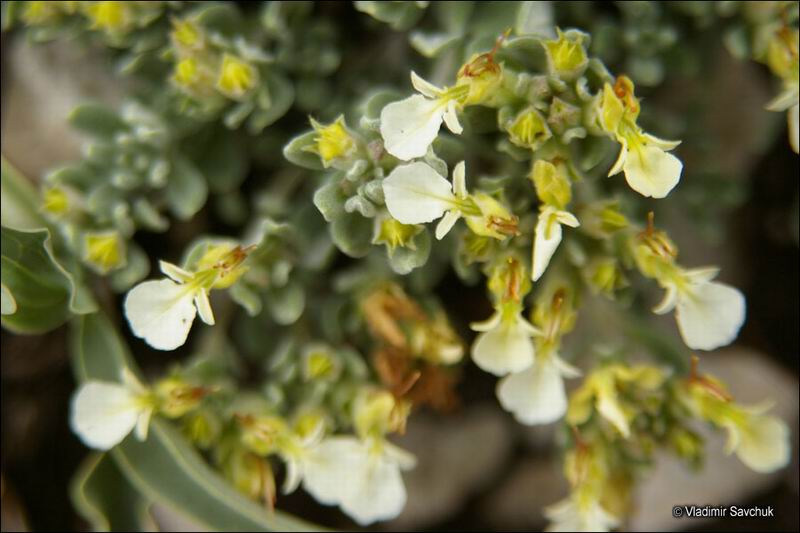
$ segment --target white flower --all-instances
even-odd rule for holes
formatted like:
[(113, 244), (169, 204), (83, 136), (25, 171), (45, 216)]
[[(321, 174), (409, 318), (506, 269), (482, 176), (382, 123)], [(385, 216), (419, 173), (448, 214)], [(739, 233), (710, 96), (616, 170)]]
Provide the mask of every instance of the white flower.
[(728, 432), (728, 439), (725, 450), (728, 454), (735, 452), (738, 458), (747, 466), (756, 472), (765, 473), (773, 472), (786, 466), (790, 460), (791, 447), (789, 442), (790, 434), (788, 426), (779, 418), (762, 414), (769, 406), (761, 406), (745, 410), (746, 417), (744, 421), (739, 423), (731, 422), (725, 425)]
[(778, 112), (788, 110), (787, 115), (790, 145), (796, 153), (800, 153), (800, 142), (798, 138), (798, 121), (800, 110), (800, 104), (798, 104), (798, 87), (795, 85), (787, 88), (765, 106), (767, 110)]
[(596, 498), (581, 498), (579, 493), (573, 493), (570, 497), (546, 508), (544, 514), (552, 522), (544, 531), (557, 532), (602, 532), (609, 531), (619, 525), (619, 520), (605, 510)]
[(436, 236), (439, 240), (446, 235), (461, 216), (460, 206), (467, 197), (465, 182), (465, 163), (462, 161), (456, 165), (453, 171), (453, 185), (424, 162), (416, 162), (396, 167), (383, 182), (383, 189), (387, 208), (393, 218), (404, 224), (418, 224), (430, 222), (443, 216), (436, 229)]
[(504, 409), (514, 414), (517, 421), (525, 425), (548, 424), (561, 418), (567, 411), (567, 399), (564, 386), (563, 377), (571, 378), (579, 376), (581, 371), (561, 360), (557, 353), (539, 354), (531, 367), (524, 371), (506, 376), (498, 384), (496, 394)]
[(409, 453), (381, 439), (362, 440), (354, 436), (337, 436), (324, 439), (299, 455), (293, 466), (289, 466), (294, 487), (302, 480), (303, 488), (322, 504), (338, 505), (362, 527), (377, 521), (386, 520), (396, 517), (403, 509), (407, 496), (400, 470), (412, 469), (416, 460)]
[(86, 445), (94, 449), (107, 450), (118, 444), (135, 428), (137, 438), (142, 441), (146, 439), (150, 420), (154, 407), (148, 392), (126, 368), (122, 375), (122, 383), (98, 381), (88, 381), (81, 386), (72, 398), (71, 405), (70, 424), (72, 429)]
[(576, 217), (567, 211), (559, 210), (547, 204), (541, 210), (535, 230), (535, 239), (532, 254), (532, 278), (535, 282), (541, 277), (546, 269), (562, 238), (562, 224), (572, 227), (580, 226)]
[(412, 72), (411, 77), (413, 86), (420, 94), (411, 96), (403, 100), (391, 103), (383, 108), (380, 119), (380, 130), (386, 150), (392, 155), (402, 160), (408, 160), (425, 155), (428, 148), (436, 137), (443, 120), (453, 133), (459, 134), (463, 131), (456, 113), (459, 106), (458, 98), (466, 95), (468, 87), (448, 89), (436, 87)]
[(627, 182), (632, 189), (646, 197), (663, 198), (676, 186), (679, 181), (683, 166), (681, 160), (666, 151), (674, 149), (681, 141), (667, 141), (648, 134), (642, 134), (628, 138), (618, 137), (621, 147), (617, 161), (609, 172), (609, 177), (623, 171)]
[(722, 283), (710, 281), (719, 273), (717, 268), (702, 268), (685, 271), (678, 281), (667, 285), (664, 299), (653, 311), (658, 314), (663, 314), (675, 309), (676, 320), (683, 339), (689, 348), (697, 350), (711, 350), (731, 343), (737, 336), (746, 316), (746, 306), (744, 297), (738, 289)]
[(523, 317), (521, 306), (512, 303), (508, 303), (497, 309), (487, 321), (471, 324), (471, 329), (480, 332), (472, 346), (472, 360), (483, 370), (498, 376), (520, 372), (530, 367), (534, 363), (535, 351), (532, 336), (541, 334), (538, 330)]
[(172, 350), (184, 344), (197, 312), (205, 323), (213, 326), (214, 320), (208, 296), (209, 288), (214, 279), (204, 280), (205, 276), (199, 276), (161, 260), (160, 265), (162, 272), (170, 278), (157, 281), (147, 281), (139, 284), (128, 293), (124, 303), (125, 313), (135, 336), (142, 338), (154, 348), (162, 350)]

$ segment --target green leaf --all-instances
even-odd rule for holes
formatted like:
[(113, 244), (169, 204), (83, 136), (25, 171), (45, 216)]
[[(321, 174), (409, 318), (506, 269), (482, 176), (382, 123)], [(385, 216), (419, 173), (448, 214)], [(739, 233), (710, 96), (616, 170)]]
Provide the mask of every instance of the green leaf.
[(241, 281), (239, 281), (230, 288), (228, 292), (232, 300), (244, 308), (250, 317), (254, 317), (260, 314), (262, 307), (262, 300), (256, 289)]
[(426, 229), (414, 237), (415, 249), (404, 247), (398, 247), (392, 253), (388, 253), (389, 263), (393, 271), (401, 275), (409, 274), (414, 269), (425, 265), (429, 257), (431, 249), (431, 239), (429, 231)]
[(346, 213), (331, 222), (330, 227), (331, 237), (334, 243), (342, 252), (351, 257), (357, 258), (364, 257), (369, 251), (372, 245), (373, 220), (362, 217), (359, 213)]
[[(213, 530), (232, 531), (320, 531), (319, 527), (279, 511), (269, 513), (260, 505), (244, 497), (208, 466), (198, 453), (169, 422), (156, 417), (151, 424), (148, 439), (142, 443), (131, 435), (110, 452), (120, 470), (147, 501), (155, 501), (191, 518), (203, 527)], [(72, 351), (74, 371), (79, 381), (95, 380), (118, 381), (123, 368), (128, 368), (135, 374), (139, 373), (133, 364), (128, 350), (107, 318), (101, 312), (80, 317), (73, 322)]]
[(256, 134), (282, 117), (289, 109), (294, 101), (295, 96), (294, 91), (294, 87), (290, 81), (284, 76), (273, 71), (266, 80), (269, 97), (269, 106), (260, 108), (253, 112), (248, 121), (248, 131), (252, 134)]
[(28, 229), (36, 229), (46, 227), (46, 222), (39, 212), (40, 202), (39, 195), (32, 183), (18, 172), (3, 156), (0, 160), (0, 220), (5, 227), (23, 230)]
[(70, 313), (87, 313), (96, 310), (96, 305), (89, 291), (84, 287), (58, 262), (53, 253), (50, 240), (50, 232), (46, 229), (23, 231), (2, 227), (2, 283), (11, 294), (16, 305), (15, 313), (2, 316), (2, 325), (14, 332), (34, 334), (46, 332), (60, 325), (69, 318)]
[(129, 128), (124, 120), (115, 112), (104, 105), (96, 104), (82, 104), (73, 109), (68, 118), (70, 125), (75, 128), (98, 139), (109, 141), (116, 134)]
[(265, 300), (269, 311), (273, 319), (280, 325), (290, 325), (297, 321), (302, 314), (305, 307), (305, 292), (302, 286), (297, 283), (288, 283), (287, 285), (275, 288), (270, 290)]
[(309, 152), (308, 148), (316, 144), (315, 137), (317, 132), (309, 131), (305, 133), (295, 137), (287, 144), (283, 147), (283, 154), (286, 159), (297, 166), (313, 170), (321, 170), (324, 168), (319, 157), (316, 153)]
[(168, 182), (165, 190), (166, 200), (171, 210), (178, 219), (187, 220), (196, 214), (204, 205), (208, 194), (208, 186), (204, 177), (192, 161), (183, 156), (176, 156), (168, 178)]
[(355, 6), (357, 10), (368, 14), (374, 18), (388, 24), (394, 29), (400, 31), (406, 30), (413, 26), (423, 15), (426, 6), (413, 1), (399, 2), (365, 1), (356, 1)]
[(70, 486), (70, 497), (77, 512), (90, 523), (94, 531), (157, 531), (156, 526), (148, 512), (149, 505), (122, 474), (109, 454), (91, 454), (82, 463), (72, 480)]

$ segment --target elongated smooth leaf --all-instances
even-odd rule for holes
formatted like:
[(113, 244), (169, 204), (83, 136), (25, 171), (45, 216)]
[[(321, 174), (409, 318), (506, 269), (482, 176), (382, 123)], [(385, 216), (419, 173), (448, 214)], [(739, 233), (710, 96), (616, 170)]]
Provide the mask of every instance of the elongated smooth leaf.
[[(319, 527), (278, 511), (268, 513), (263, 507), (244, 497), (208, 466), (202, 458), (168, 422), (157, 418), (152, 421), (147, 441), (141, 442), (131, 435), (110, 452), (122, 472), (147, 500), (156, 501), (175, 510), (203, 526), (213, 530), (238, 531), (320, 531)], [(74, 370), (80, 382), (92, 379), (118, 381), (122, 369), (126, 367), (137, 374), (127, 349), (106, 317), (101, 312), (76, 318), (72, 341)]]
[(196, 214), (204, 205), (208, 194), (208, 185), (203, 175), (191, 160), (182, 156), (175, 158), (173, 167), (169, 175), (166, 190), (166, 200), (171, 210), (178, 219), (187, 220)]
[(37, 192), (34, 186), (24, 177), (3, 157), (0, 161), (0, 220), (3, 226), (21, 230), (42, 228), (47, 225), (38, 210), (40, 204)]
[(156, 527), (148, 513), (149, 504), (121, 472), (109, 454), (92, 454), (86, 458), (73, 478), (70, 487), (70, 497), (75, 508), (82, 517), (90, 523), (94, 531), (157, 531)]
[(16, 306), (13, 313), (2, 315), (2, 325), (15, 332), (34, 334), (46, 332), (64, 323), (72, 313), (85, 313), (96, 309), (96, 305), (90, 293), (58, 262), (53, 253), (50, 241), (50, 232), (46, 229), (23, 231), (2, 227), (2, 282), (13, 297)]
[(71, 112), (68, 119), (71, 125), (77, 129), (96, 138), (106, 140), (110, 139), (117, 133), (128, 129), (128, 126), (122, 118), (113, 110), (103, 105), (102, 104), (81, 104)]

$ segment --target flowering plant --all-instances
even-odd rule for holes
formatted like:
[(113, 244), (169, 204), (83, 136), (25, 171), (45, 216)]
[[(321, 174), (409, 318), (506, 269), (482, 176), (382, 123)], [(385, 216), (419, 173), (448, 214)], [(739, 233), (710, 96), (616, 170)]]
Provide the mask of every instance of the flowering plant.
[[(78, 474), (74, 499), (85, 518), (110, 528), (118, 517), (95, 495), (112, 471), (141, 506), (163, 501), (210, 529), (312, 529), (315, 525), (281, 511), (283, 495), (300, 490), (363, 526), (398, 517), (408, 500), (404, 476), (418, 460), (395, 440), (419, 408), (449, 412), (457, 403), (455, 383), (468, 364), (496, 377), (496, 403), (522, 426), (558, 424), (568, 496), (545, 510), (551, 530), (596, 531), (621, 527), (631, 509), (634, 486), (660, 447), (697, 466), (704, 450), (698, 422), (727, 433), (726, 450), (758, 473), (784, 468), (791, 458), (789, 427), (764, 405), (742, 405), (719, 379), (703, 372), (702, 353), (733, 343), (747, 318), (745, 296), (715, 267), (679, 261), (678, 246), (657, 219), (685, 182), (703, 180), (691, 167), (691, 142), (661, 138), (698, 134), (659, 120), (657, 102), (641, 96), (663, 80), (641, 69), (640, 50), (618, 51), (630, 63), (614, 61), (590, 23), (565, 26), (555, 3), (515, 2), (505, 6), (467, 2), (354, 2), (362, 23), (376, 33), (409, 30), (410, 45), (428, 60), (395, 61), (396, 84), (383, 72), (366, 73), (334, 7), (304, 2), (264, 2), (263, 6), (178, 2), (6, 2), (4, 24), (38, 41), (76, 39), (107, 48), (122, 73), (138, 87), (119, 108), (84, 103), (70, 114), (71, 125), (88, 135), (83, 158), (50, 171), (35, 186), (3, 159), (2, 326), (16, 334), (40, 334), (69, 323), (73, 366), (79, 384), (70, 401), (70, 427), (87, 447), (100, 451)], [(790, 146), (797, 152), (797, 2), (780, 2), (767, 9), (752, 6), (704, 13), (738, 39), (740, 54), (765, 63), (780, 81), (780, 93), (766, 108), (788, 112)], [(459, 318), (478, 319), (463, 329), (451, 304), (436, 292), (448, 275), (460, 285), (484, 287), (489, 304), (477, 303)], [(180, 354), (172, 368), (143, 373), (134, 361), (150, 350)], [(648, 316), (673, 313), (678, 331), (667, 342)], [(603, 323), (583, 327), (590, 306), (602, 306)], [(145, 234), (163, 234), (168, 245), (148, 247)], [(660, 47), (646, 60), (664, 70)], [(583, 351), (568, 343), (569, 336), (583, 337)]]

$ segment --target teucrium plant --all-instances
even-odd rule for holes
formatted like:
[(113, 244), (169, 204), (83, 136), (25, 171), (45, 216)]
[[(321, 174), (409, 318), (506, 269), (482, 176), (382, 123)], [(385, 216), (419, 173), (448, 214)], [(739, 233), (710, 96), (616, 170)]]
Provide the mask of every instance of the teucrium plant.
[[(74, 370), (81, 383), (71, 402), (70, 426), (86, 445), (108, 454), (91, 460), (77, 475), (72, 495), (78, 510), (103, 509), (102, 487), (111, 480), (139, 507), (163, 501), (214, 529), (305, 529), (312, 526), (278, 512), (280, 495), (302, 489), (322, 504), (337, 506), (360, 525), (395, 518), (408, 498), (402, 476), (417, 460), (391, 441), (421, 404), (446, 411), (457, 403), (454, 387), (464, 356), (497, 378), (497, 402), (522, 425), (561, 423), (573, 430), (565, 440), (564, 471), (572, 489), (568, 498), (545, 510), (553, 529), (608, 530), (623, 523), (634, 481), (658, 444), (697, 465), (704, 445), (691, 426), (696, 419), (729, 432), (726, 450), (760, 473), (783, 468), (789, 459), (788, 427), (761, 407), (740, 406), (718, 379), (700, 373), (697, 361), (678, 348), (672, 366), (631, 363), (631, 357), (658, 344), (641, 341), (659, 336), (634, 315), (647, 309), (632, 279), (653, 280), (666, 294), (653, 313), (674, 312), (680, 337), (691, 350), (710, 350), (733, 343), (747, 315), (742, 292), (716, 280), (717, 267), (685, 268), (677, 262), (677, 246), (646, 212), (670, 201), (685, 175), (678, 141), (662, 140), (669, 132), (639, 125), (650, 102), (637, 96), (637, 85), (656, 85), (662, 79), (631, 53), (631, 74), (614, 75), (592, 45), (594, 33), (556, 27), (550, 3), (513, 2), (503, 7), (477, 3), (355, 2), (356, 10), (403, 31), (433, 16), (439, 28), (419, 27), (410, 32), (411, 45), (432, 62), (415, 71), (401, 64), (403, 82), (394, 88), (343, 60), (360, 54), (339, 42), (336, 16), (309, 2), (266, 2), (262, 7), (172, 2), (7, 2), (3, 21), (23, 26), (36, 41), (72, 37), (103, 44), (140, 89), (117, 110), (97, 104), (80, 105), (69, 119), (87, 137), (83, 158), (46, 173), (38, 191), (3, 160), (3, 325), (16, 333), (40, 333), (71, 321)], [(781, 78), (784, 90), (769, 108), (789, 111), (792, 146), (797, 149), (797, 8), (787, 4), (780, 26), (770, 16), (759, 18), (755, 56)], [(469, 347), (432, 291), (450, 266), (464, 284), (484, 281), (492, 310), (470, 327), (476, 334)], [(607, 329), (619, 328), (612, 353), (575, 353), (561, 342), (572, 332), (588, 298), (603, 301), (610, 311)], [(181, 350), (182, 360), (158, 378), (142, 378), (121, 336), (92, 293), (117, 306), (133, 349)], [(240, 230), (233, 235), (206, 234), (210, 217)], [(144, 244), (152, 233), (167, 234), (157, 253)], [(299, 134), (290, 119), (308, 116), (308, 131)], [(88, 517), (110, 528), (120, 517)], [(242, 376), (244, 358), (255, 375)]]

